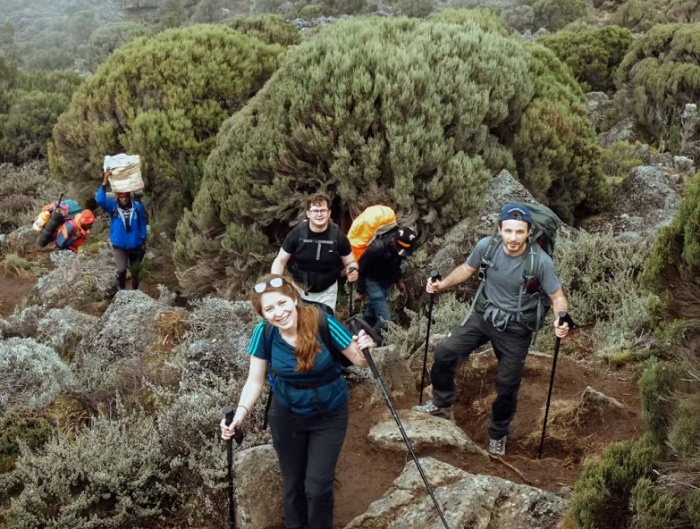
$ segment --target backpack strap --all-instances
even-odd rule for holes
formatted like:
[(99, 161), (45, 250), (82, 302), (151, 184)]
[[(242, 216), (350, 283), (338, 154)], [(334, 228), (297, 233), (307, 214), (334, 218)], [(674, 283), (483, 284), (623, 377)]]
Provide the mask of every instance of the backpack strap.
[(265, 321), (263, 329), (263, 336), (264, 350), (267, 357), (268, 365), (268, 380), (270, 384), (270, 388), (265, 407), (262, 430), (267, 429), (268, 421), (268, 414), (272, 403), (274, 382), (275, 375), (272, 369), (272, 354), (273, 326), (267, 321)]
[(476, 305), (483, 291), (486, 280), (488, 268), (493, 267), (492, 259), (495, 251), (502, 242), (500, 238), (495, 235), (492, 235), (489, 240), (487, 247), (482, 255), (481, 262), (478, 271), (478, 276), (480, 283), (469, 310), (467, 314), (460, 324), (460, 326), (464, 326), (473, 312)]

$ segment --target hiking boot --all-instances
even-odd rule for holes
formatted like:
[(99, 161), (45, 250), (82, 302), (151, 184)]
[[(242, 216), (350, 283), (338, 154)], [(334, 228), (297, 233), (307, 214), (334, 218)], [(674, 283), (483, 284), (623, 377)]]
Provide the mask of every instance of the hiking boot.
[(118, 286), (119, 290), (125, 290), (126, 288), (126, 271), (122, 272), (118, 272), (117, 274), (117, 278)]
[(503, 436), (502, 438), (498, 439), (490, 439), (489, 444), (489, 452), (496, 455), (505, 455), (506, 442), (507, 436)]
[(412, 409), (413, 412), (423, 413), (427, 413), (434, 416), (450, 420), (452, 417), (452, 412), (451, 407), (439, 407), (434, 404), (432, 400), (430, 400), (425, 403), (426, 404), (413, 406)]

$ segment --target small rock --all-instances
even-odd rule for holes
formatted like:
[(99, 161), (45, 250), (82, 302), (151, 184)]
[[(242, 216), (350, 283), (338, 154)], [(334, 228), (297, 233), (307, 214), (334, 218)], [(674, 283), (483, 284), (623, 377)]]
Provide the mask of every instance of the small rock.
[(624, 405), (615, 399), (604, 394), (588, 386), (585, 389), (582, 395), (582, 400), (585, 405), (600, 408), (608, 408), (625, 409)]
[(237, 452), (234, 458), (235, 493), (236, 499), (236, 519), (241, 529), (259, 529), (265, 527), (276, 527), (283, 518), (283, 502), (282, 479), (277, 455), (272, 445), (264, 445)]

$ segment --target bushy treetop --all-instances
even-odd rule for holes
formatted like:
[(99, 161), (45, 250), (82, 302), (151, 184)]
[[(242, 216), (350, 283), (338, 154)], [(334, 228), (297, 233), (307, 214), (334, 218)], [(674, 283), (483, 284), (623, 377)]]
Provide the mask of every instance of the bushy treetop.
[(602, 28), (593, 28), (576, 31), (564, 31), (538, 38), (539, 43), (554, 51), (558, 58), (569, 66), (585, 92), (592, 91), (599, 91), (610, 92), (614, 90), (614, 73), (624, 57), (633, 41), (633, 35), (629, 30), (614, 26), (609, 26)]
[(273, 14), (263, 14), (255, 16), (239, 16), (226, 19), (221, 23), (249, 36), (255, 37), (264, 42), (270, 44), (279, 44), (283, 46), (288, 46), (300, 44), (302, 39), (301, 35), (296, 27), (285, 22), (281, 15)]
[(103, 155), (124, 152), (141, 155), (143, 179), (157, 218), (162, 213), (175, 215), (190, 203), (199, 184), (204, 160), (211, 150), (220, 124), (260, 88), (276, 69), (284, 53), (284, 47), (267, 44), (226, 27), (202, 25), (166, 31), (152, 38), (139, 38), (120, 48), (104, 62), (76, 93), (68, 110), (59, 120), (53, 132), (53, 143), (50, 147), (50, 166), (54, 174), (92, 189), (100, 182)]
[(698, 52), (700, 45), (700, 23), (692, 24), (666, 24), (654, 26), (648, 33), (636, 40), (620, 65), (615, 76), (615, 83), (618, 89), (616, 100), (619, 109), (634, 116), (641, 127), (655, 140), (663, 139), (670, 125), (677, 124), (685, 104), (697, 102), (700, 98), (700, 56)]
[[(549, 91), (536, 87), (533, 54), (518, 40), (485, 31), (471, 21), (462, 25), (401, 19), (375, 20), (337, 24), (291, 52), (287, 60), (268, 85), (222, 126), (217, 145), (206, 163), (206, 178), (190, 212), (186, 213), (178, 228), (175, 258), (183, 269), (197, 263), (207, 269), (189, 272), (221, 289), (236, 283), (256, 262), (267, 263), (272, 241), (279, 241), (305, 208), (304, 200), (311, 191), (326, 190), (335, 195), (340, 214), (357, 211), (370, 202), (382, 200), (397, 208), (401, 214), (415, 219), (423, 232), (437, 235), (480, 206), (492, 172), (516, 166), (509, 148), (524, 131), (523, 114), (532, 103), (538, 90), (544, 99), (555, 93), (552, 113), (561, 126), (542, 132), (538, 141), (544, 152), (551, 140), (573, 151), (555, 169), (570, 170), (569, 162), (587, 162), (567, 180), (578, 198), (587, 195), (574, 180), (591, 167), (587, 151), (577, 146), (593, 140), (589, 122), (587, 131), (563, 111), (566, 104), (575, 106), (575, 120), (586, 121), (580, 88), (575, 101), (559, 95), (559, 89)], [(524, 164), (550, 176), (548, 186), (555, 188), (559, 174), (552, 174), (553, 162), (535, 151), (533, 160)], [(552, 53), (546, 57), (567, 72)], [(561, 83), (556, 75), (541, 82)], [(524, 148), (520, 154), (527, 159), (531, 154)], [(539, 70), (550, 65), (539, 60)], [(579, 140), (569, 139), (568, 134), (578, 134)]]

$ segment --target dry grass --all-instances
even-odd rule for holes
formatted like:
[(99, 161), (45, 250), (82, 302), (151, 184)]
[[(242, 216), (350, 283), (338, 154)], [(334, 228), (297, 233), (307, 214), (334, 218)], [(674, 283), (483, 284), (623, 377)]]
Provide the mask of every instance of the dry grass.
[(7, 253), (1, 262), (2, 269), (6, 275), (25, 278), (40, 276), (45, 270), (40, 264), (33, 262), (18, 254), (14, 253)]
[[(555, 400), (551, 402), (546, 429), (546, 441), (550, 446), (554, 444), (572, 453), (581, 447), (582, 440), (580, 434), (581, 428), (591, 411), (582, 400)], [(541, 419), (534, 423), (532, 430), (520, 441), (525, 447), (538, 447), (540, 443), (545, 410), (544, 405), (541, 410)]]
[(169, 350), (178, 345), (183, 341), (189, 328), (189, 313), (180, 310), (174, 311), (166, 311), (159, 313), (156, 319), (155, 326), (156, 333), (159, 339), (159, 345)]

